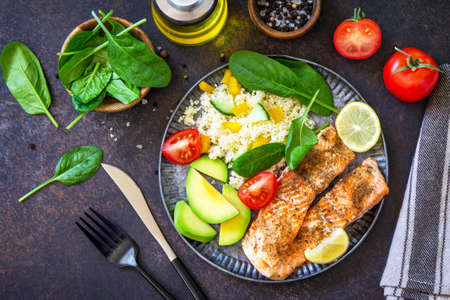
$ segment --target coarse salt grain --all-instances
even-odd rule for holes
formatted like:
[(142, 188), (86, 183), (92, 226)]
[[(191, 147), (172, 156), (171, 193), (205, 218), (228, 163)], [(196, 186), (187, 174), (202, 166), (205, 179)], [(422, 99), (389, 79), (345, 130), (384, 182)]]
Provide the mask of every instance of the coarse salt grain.
[(130, 127), (131, 122), (130, 124), (130, 122), (126, 122), (126, 127)]
[(141, 101), (143, 105), (145, 105), (149, 102), (148, 101), (147, 99), (142, 99), (142, 101)]
[(135, 146), (137, 147), (135, 148), (139, 149), (143, 149), (143, 145), (139, 144)]

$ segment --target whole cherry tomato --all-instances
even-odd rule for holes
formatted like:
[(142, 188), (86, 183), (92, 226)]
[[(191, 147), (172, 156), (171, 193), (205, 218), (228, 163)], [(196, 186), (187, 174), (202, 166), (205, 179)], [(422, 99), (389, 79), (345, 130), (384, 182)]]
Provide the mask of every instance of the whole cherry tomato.
[(440, 71), (434, 59), (426, 53), (419, 49), (415, 48), (405, 48), (401, 50), (396, 47), (395, 48), (397, 52), (390, 57), (384, 67), (383, 74), (383, 78), (386, 88), (395, 96), (401, 100), (407, 102), (416, 102), (428, 96), (434, 88), (437, 83)]
[(379, 26), (375, 22), (370, 19), (366, 18), (364, 12), (362, 12), (360, 8), (355, 8), (353, 18), (346, 20), (339, 24), (334, 33), (333, 42), (336, 49), (342, 56), (351, 59), (364, 59), (373, 55), (378, 49), (381, 43), (382, 34)]

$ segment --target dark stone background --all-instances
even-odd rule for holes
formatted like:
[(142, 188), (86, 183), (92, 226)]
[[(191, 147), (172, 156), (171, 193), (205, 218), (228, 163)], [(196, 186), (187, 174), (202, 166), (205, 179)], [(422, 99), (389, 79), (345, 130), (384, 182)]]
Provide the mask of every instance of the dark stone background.
[[(345, 1), (325, 0), (321, 17), (315, 27), (304, 37), (288, 41), (270, 39), (257, 30), (248, 17), (246, 1), (231, 1), (228, 23), (218, 38), (202, 47), (184, 47), (170, 43), (157, 29), (151, 17), (149, 0), (133, 1), (121, 0), (91, 1), (59, 0), (0, 0), (0, 48), (10, 41), (17, 40), (26, 43), (40, 59), (49, 83), (53, 100), (51, 111), (62, 127), (56, 130), (45, 116), (30, 116), (23, 111), (9, 93), (2, 79), (0, 83), (0, 262), (0, 299), (155, 299), (159, 296), (139, 275), (131, 271), (121, 271), (105, 261), (76, 227), (74, 222), (90, 205), (123, 226), (142, 247), (141, 258), (148, 270), (179, 299), (189, 299), (189, 292), (141, 221), (102, 169), (88, 182), (68, 187), (56, 182), (22, 204), (17, 203), (18, 198), (37, 184), (52, 176), (54, 167), (61, 154), (76, 146), (87, 144), (98, 144), (105, 151), (104, 161), (120, 167), (131, 175), (141, 187), (160, 226), (170, 243), (210, 299), (341, 299), (345, 298), (378, 299), (382, 297), (379, 281), (385, 264), (425, 106), (427, 100), (414, 104), (402, 103), (389, 94), (382, 83), (382, 67), (393, 51), (393, 45), (419, 47), (433, 56), (438, 63), (449, 63), (449, 1), (390, 1)], [(155, 173), (160, 142), (170, 111), (191, 85), (207, 72), (221, 64), (218, 53), (223, 52), (228, 56), (237, 49), (249, 49), (267, 53), (287, 54), (315, 61), (330, 68), (349, 80), (378, 112), (387, 141), (389, 156), (390, 185), (391, 191), (377, 224), (361, 247), (336, 267), (314, 278), (288, 284), (257, 284), (234, 278), (215, 269), (200, 259), (178, 238), (162, 207)], [(115, 10), (115, 15), (134, 21), (146, 16), (150, 20), (141, 26), (155, 43), (169, 51), (168, 62), (174, 72), (173, 80), (168, 88), (151, 90), (147, 106), (140, 104), (128, 111), (116, 114), (90, 113), (70, 132), (63, 129), (75, 116), (69, 97), (56, 77), (57, 53), (67, 35), (76, 25), (89, 18), (91, 9)], [(359, 6), (381, 26), (383, 34), (382, 46), (372, 58), (361, 61), (350, 61), (338, 55), (332, 44), (332, 33), (341, 20), (351, 16), (354, 6)], [(111, 126), (119, 141), (113, 142), (109, 136)], [(29, 149), (29, 142), (37, 145), (35, 150)], [(136, 148), (137, 143), (143, 145), (142, 151)], [(185, 73), (190, 79), (182, 79)]]

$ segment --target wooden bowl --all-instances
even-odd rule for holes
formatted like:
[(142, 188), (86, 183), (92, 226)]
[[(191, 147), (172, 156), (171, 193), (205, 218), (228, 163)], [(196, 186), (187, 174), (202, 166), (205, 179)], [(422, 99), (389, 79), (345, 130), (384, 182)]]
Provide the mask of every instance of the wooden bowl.
[(258, 28), (260, 30), (270, 37), (280, 39), (291, 39), (299, 37), (303, 35), (309, 31), (317, 21), (319, 17), (321, 10), (322, 0), (313, 0), (313, 10), (310, 18), (307, 23), (295, 31), (283, 32), (274, 29), (270, 27), (263, 21), (259, 15), (259, 10), (257, 4), (257, 0), (248, 0), (248, 8), (251, 20)]
[[(139, 103), (149, 92), (151, 88), (149, 86), (144, 88), (140, 88), (140, 94), (139, 98), (128, 104), (123, 103), (110, 96), (107, 96), (102, 103), (94, 110), (101, 112), (106, 112), (110, 113), (114, 112), (118, 112), (129, 109)], [(65, 49), (70, 38), (79, 32), (93, 29), (97, 25), (97, 21), (93, 18), (82, 23), (75, 28), (67, 37), (61, 49), (63, 53)], [(154, 46), (148, 36), (144, 31), (137, 27), (129, 31), (133, 36), (143, 42), (154, 52), (155, 52)], [(109, 17), (112, 19), (120, 23), (126, 27), (129, 27), (132, 23), (122, 18), (116, 17)], [(72, 93), (67, 89), (66, 90), (72, 97)]]

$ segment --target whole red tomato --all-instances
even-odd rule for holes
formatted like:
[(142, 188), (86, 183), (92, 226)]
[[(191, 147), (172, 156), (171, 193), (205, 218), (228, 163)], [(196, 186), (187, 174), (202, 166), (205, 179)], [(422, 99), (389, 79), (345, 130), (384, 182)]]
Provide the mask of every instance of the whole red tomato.
[(384, 67), (383, 74), (383, 78), (386, 88), (395, 96), (401, 100), (407, 102), (416, 102), (428, 96), (434, 88), (438, 80), (439, 74), (439, 70), (434, 59), (420, 49), (414, 48), (405, 48), (401, 50), (397, 48), (394, 48), (398, 51), (390, 57)]

